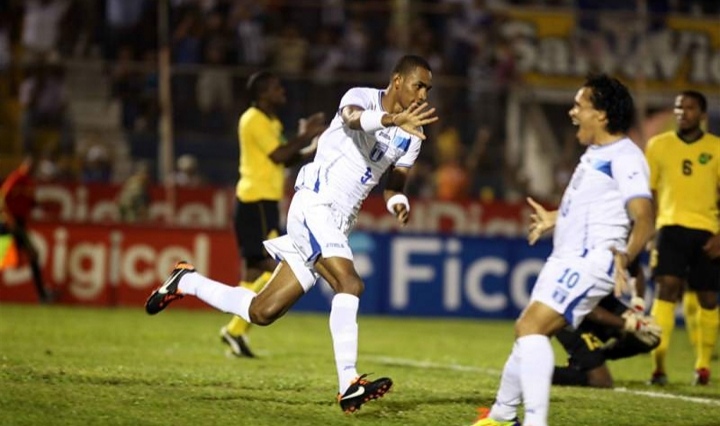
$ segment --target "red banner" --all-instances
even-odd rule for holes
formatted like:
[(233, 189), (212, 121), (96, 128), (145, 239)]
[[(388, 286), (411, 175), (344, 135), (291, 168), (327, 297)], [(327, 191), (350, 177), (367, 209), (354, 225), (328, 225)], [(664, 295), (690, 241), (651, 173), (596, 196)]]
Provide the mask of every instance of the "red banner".
[[(233, 233), (228, 230), (198, 230), (93, 225), (37, 223), (30, 234), (38, 248), (46, 285), (56, 291), (61, 303), (92, 305), (142, 305), (152, 290), (164, 281), (177, 260), (190, 260), (198, 270), (219, 281), (230, 284), (236, 283), (240, 275), (240, 264)], [(19, 268), (0, 271), (0, 301), (33, 302), (37, 299), (32, 283), (30, 269), (25, 262)], [(205, 306), (192, 297), (184, 306), (193, 307)]]

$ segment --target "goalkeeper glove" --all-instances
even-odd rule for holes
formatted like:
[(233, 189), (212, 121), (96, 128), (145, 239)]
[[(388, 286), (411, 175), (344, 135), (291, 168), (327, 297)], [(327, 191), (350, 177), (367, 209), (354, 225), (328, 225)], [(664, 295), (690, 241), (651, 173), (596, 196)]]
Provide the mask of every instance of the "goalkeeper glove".
[(630, 306), (634, 313), (640, 314), (644, 314), (645, 310), (645, 301), (642, 297), (635, 296), (631, 298), (630, 302)]
[(639, 340), (649, 346), (655, 346), (659, 343), (662, 332), (661, 328), (655, 321), (653, 317), (649, 316), (639, 315), (629, 311), (622, 315), (625, 320), (624, 330), (631, 333)]

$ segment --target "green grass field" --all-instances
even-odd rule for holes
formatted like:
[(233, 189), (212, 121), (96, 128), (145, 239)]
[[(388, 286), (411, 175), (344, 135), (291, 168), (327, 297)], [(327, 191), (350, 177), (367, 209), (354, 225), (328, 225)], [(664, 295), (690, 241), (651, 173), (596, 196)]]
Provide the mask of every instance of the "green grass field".
[[(334, 401), (337, 385), (326, 315), (291, 313), (271, 327), (253, 329), (252, 344), (262, 357), (258, 359), (235, 359), (227, 356), (217, 333), (228, 317), (217, 312), (184, 310), (176, 307), (151, 318), (140, 309), (98, 309), (0, 304), (0, 425), (277, 425), (471, 425), (476, 407), (491, 404), (499, 379), (499, 373), (512, 344), (512, 322), (465, 320), (360, 317), (359, 371), (390, 376), (395, 380), (395, 389), (384, 398), (370, 403), (354, 415), (344, 415)], [(551, 398), (550, 425), (629, 425), (720, 426), (720, 367), (715, 366), (715, 381), (708, 387), (690, 387), (693, 357), (684, 331), (676, 332), (669, 360), (671, 385), (658, 390), (644, 385), (651, 369), (648, 355), (610, 364), (620, 391), (554, 387)], [(558, 363), (565, 357), (556, 347)]]

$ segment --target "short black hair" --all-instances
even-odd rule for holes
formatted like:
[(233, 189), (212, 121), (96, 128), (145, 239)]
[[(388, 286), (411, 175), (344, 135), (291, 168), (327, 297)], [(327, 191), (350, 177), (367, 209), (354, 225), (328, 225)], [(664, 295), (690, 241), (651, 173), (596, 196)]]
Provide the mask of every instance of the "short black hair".
[(269, 84), (272, 80), (277, 78), (277, 76), (271, 72), (266, 70), (261, 70), (251, 75), (248, 79), (246, 87), (252, 102), (257, 102), (259, 97), (263, 93), (269, 88)]
[(627, 87), (618, 80), (605, 74), (598, 74), (588, 76), (583, 86), (592, 90), (590, 99), (595, 109), (605, 112), (608, 120), (607, 125), (607, 131), (611, 134), (622, 133), (626, 133), (633, 124), (635, 115), (634, 101)]
[(705, 96), (701, 93), (697, 91), (693, 90), (686, 90), (682, 92), (681, 91), (680, 95), (692, 98), (696, 100), (700, 108), (703, 113), (707, 112), (707, 101)]
[(413, 71), (416, 68), (420, 67), (432, 72), (431, 68), (428, 62), (423, 58), (419, 56), (415, 55), (406, 55), (401, 57), (393, 69), (392, 73), (395, 74), (406, 75)]

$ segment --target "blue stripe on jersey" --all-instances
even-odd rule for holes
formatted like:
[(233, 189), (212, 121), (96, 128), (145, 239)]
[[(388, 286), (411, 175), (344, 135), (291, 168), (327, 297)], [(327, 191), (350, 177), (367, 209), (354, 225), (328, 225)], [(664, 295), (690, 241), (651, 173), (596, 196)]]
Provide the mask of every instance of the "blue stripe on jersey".
[(313, 190), (316, 194), (317, 193), (319, 192), (320, 180), (320, 169), (318, 169), (318, 172), (315, 183), (314, 182)]
[(609, 161), (597, 160), (593, 160), (591, 164), (593, 168), (607, 175), (612, 178), (611, 162)]
[(402, 150), (403, 152), (407, 152), (408, 149), (410, 144), (410, 137), (396, 136), (393, 140), (393, 143), (397, 148)]
[(321, 249), (320, 245), (310, 229), (307, 225), (306, 221), (303, 221), (303, 224), (308, 231), (309, 238), (312, 250), (312, 254), (310, 256), (307, 260), (308, 261), (314, 260), (316, 258), (321, 254)]
[(573, 312), (575, 308), (594, 286), (591, 287), (574, 299), (567, 307), (563, 315), (568, 324), (573, 325)]

